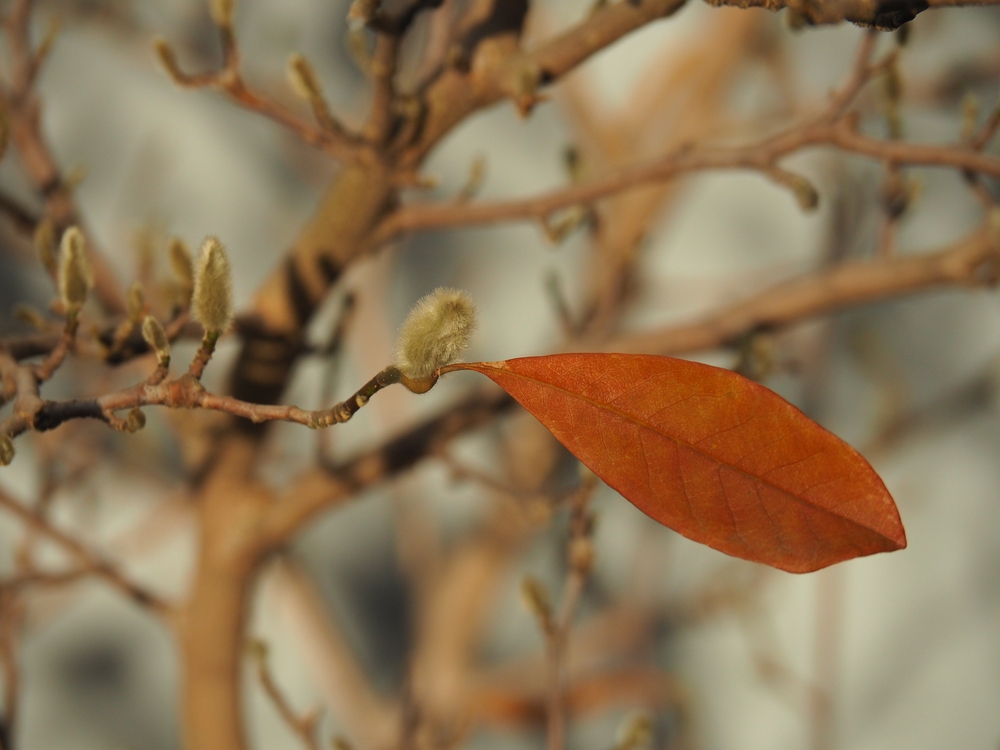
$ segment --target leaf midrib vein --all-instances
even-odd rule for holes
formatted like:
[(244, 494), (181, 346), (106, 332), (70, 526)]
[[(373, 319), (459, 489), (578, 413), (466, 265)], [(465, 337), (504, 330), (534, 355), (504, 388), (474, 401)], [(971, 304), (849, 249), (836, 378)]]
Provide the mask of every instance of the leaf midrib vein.
[[(663, 436), (670, 440), (735, 471), (750, 479), (766, 485), (802, 503), (822, 512), (838, 517), (860, 528), (865, 528), (883, 537), (881, 532), (863, 525), (832, 510), (821, 506), (765, 479), (724, 461), (686, 441), (669, 434), (649, 424), (622, 412), (609, 405), (549, 382), (523, 374), (507, 368), (483, 367), (485, 369), (507, 374), (561, 392), (616, 415), (629, 422)], [(819, 451), (799, 461), (770, 469), (769, 473), (809, 458), (821, 452)], [(829, 483), (843, 478), (839, 476), (831, 480), (819, 484)], [(736, 393), (731, 388), (727, 393)], [(700, 394), (707, 396), (711, 394)]]

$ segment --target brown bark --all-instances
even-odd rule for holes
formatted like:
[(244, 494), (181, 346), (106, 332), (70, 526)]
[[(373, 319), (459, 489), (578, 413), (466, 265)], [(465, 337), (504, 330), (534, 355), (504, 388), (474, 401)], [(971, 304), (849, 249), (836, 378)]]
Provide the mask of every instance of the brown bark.
[(260, 483), (250, 484), (248, 474), (255, 453), (252, 441), (247, 438), (234, 438), (229, 441), (211, 478), (206, 482), (200, 497), (200, 533), (198, 560), (189, 596), (180, 614), (179, 630), (184, 682), (182, 708), (185, 746), (194, 750), (240, 750), (246, 746), (241, 700), (245, 616), (254, 570), (265, 551), (260, 532), (260, 519), (271, 497)]

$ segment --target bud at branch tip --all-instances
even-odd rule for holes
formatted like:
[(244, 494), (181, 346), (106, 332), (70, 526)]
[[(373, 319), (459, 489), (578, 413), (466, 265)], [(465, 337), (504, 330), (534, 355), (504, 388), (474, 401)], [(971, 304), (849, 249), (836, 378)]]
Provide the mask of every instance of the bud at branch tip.
[(231, 323), (233, 312), (233, 301), (230, 263), (224, 247), (216, 237), (209, 237), (203, 243), (195, 274), (192, 308), (193, 317), (203, 326), (207, 333), (219, 334), (225, 332)]
[(93, 284), (93, 272), (86, 254), (85, 239), (79, 228), (72, 226), (65, 231), (62, 237), (60, 250), (58, 283), (61, 300), (68, 314), (75, 314), (82, 307)]
[(151, 316), (146, 316), (142, 325), (142, 334), (144, 339), (157, 356), (158, 365), (161, 367), (168, 367), (170, 359), (170, 346), (169, 341), (163, 328), (157, 319)]
[(439, 288), (417, 301), (401, 327), (395, 350), (395, 364), (403, 375), (412, 380), (422, 380), (430, 377), (436, 369), (457, 361), (465, 351), (476, 326), (476, 313), (474, 304), (469, 296), (463, 291), (447, 288)]

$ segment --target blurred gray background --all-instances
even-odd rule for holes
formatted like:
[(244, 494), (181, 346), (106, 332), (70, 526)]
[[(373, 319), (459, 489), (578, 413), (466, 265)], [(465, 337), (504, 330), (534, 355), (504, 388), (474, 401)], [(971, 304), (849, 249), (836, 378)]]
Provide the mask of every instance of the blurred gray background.
[[(596, 570), (580, 619), (610, 600), (629, 597), (663, 614), (645, 659), (671, 672), (682, 687), (693, 746), (714, 750), (790, 750), (812, 746), (812, 685), (831, 690), (834, 748), (995, 748), (1000, 744), (1000, 414), (997, 412), (1000, 307), (994, 290), (933, 292), (852, 311), (778, 336), (773, 345), (779, 365), (766, 382), (868, 455), (896, 499), (910, 540), (904, 550), (797, 577), (730, 559), (657, 526), (612, 491), (599, 490)], [(217, 64), (216, 38), (201, 0), (41, 1), (40, 20), (59, 15), (63, 27), (41, 82), (45, 128), (64, 169), (78, 165), (87, 171), (76, 193), (86, 219), (123, 280), (135, 276), (142, 236), (178, 235), (194, 245), (217, 234), (231, 250), (238, 302), (243, 303), (279, 260), (336, 170), (327, 159), (276, 126), (212, 94), (174, 87), (151, 55), (151, 37), (162, 34), (190, 70)], [(832, 232), (841, 237), (838, 253), (870, 256), (876, 239), (880, 177), (872, 163), (816, 150), (789, 162), (819, 185), (821, 210), (804, 216), (787, 192), (752, 174), (715, 174), (688, 179), (642, 251), (636, 301), (627, 324), (635, 330), (681, 320), (815, 267), (827, 255)], [(24, 650), (20, 749), (160, 750), (179, 746), (176, 651), (167, 631), (98, 582), (44, 595), (32, 607)], [(360, 305), (336, 384), (347, 395), (389, 359), (394, 332), (413, 301), (439, 284), (466, 288), (479, 304), (482, 323), (468, 358), (493, 360), (553, 350), (562, 339), (545, 278), (556, 273), (571, 305), (579, 301), (588, 241), (582, 231), (554, 248), (535, 225), (520, 225), (427, 234), (388, 249), (354, 268), (342, 288), (357, 291)], [(418, 503), (448, 539), (458, 538), (483, 520), (483, 491), (431, 461), (394, 486), (368, 496), (315, 522), (291, 550), (375, 685), (388, 695), (401, 690), (413, 625), (407, 576), (400, 569), (396, 539), (400, 502)], [(60, 491), (53, 516), (127, 564), (142, 581), (171, 595), (183, 592), (190, 571), (194, 535), (176, 482), (180, 452), (158, 414), (136, 437), (88, 431), (92, 451), (111, 455)], [(961, 95), (971, 87), (987, 110), (997, 103), (1000, 13), (989, 8), (925, 12), (915, 22), (903, 59), (906, 137), (931, 142), (955, 141), (961, 127)], [(424, 170), (439, 181), (430, 197), (454, 195), (476, 158), (485, 158), (487, 176), (480, 198), (533, 194), (565, 182), (562, 153), (575, 137), (559, 95), (523, 121), (508, 103), (471, 118), (438, 149)], [(351, 123), (365, 111), (366, 83), (349, 56), (344, 2), (318, 0), (240, 0), (237, 26), (248, 78), (276, 97), (294, 103), (283, 76), (286, 56), (300, 50), (314, 63), (331, 103)], [(307, 619), (284, 594), (280, 570), (262, 574), (250, 631), (269, 643), (272, 669), (296, 707), (324, 709), (323, 737), (342, 731), (336, 694)], [(721, 12), (696, 2), (589, 61), (580, 73), (594, 101), (611, 113), (643, 88), (646, 68), (699, 32)], [(862, 32), (853, 26), (789, 31), (779, 15), (761, 21), (772, 44), (781, 48), (792, 91), (816, 105), (846, 70)], [(558, 525), (526, 546), (496, 601), (484, 660), (504, 661), (538, 652), (542, 640), (516, 594), (521, 575), (559, 585)], [(937, 248), (975, 226), (979, 211), (956, 173), (913, 169), (920, 195), (900, 226), (899, 253)], [(386, 392), (323, 449), (345, 456), (421, 415), (431, 415), (470, 385), (459, 378), (423, 398)], [(0, 319), (8, 321), (15, 304), (47, 305), (51, 292), (24, 241), (10, 235), (0, 259)], [(253, 747), (294, 748), (297, 743), (247, 670), (246, 702)], [(274, 481), (311, 463), (316, 435), (291, 425), (276, 429), (268, 453)], [(773, 110), (775, 81), (750, 65), (733, 86), (733, 108), (751, 114)], [(570, 746), (609, 749), (628, 705), (608, 710), (573, 725)], [(581, 17), (584, 2), (534, 0), (532, 40)], [(19, 443), (19, 462), (3, 471), (2, 485), (26, 500), (38, 489), (35, 444)], [(331, 369), (321, 361), (302, 366), (287, 400), (316, 406)], [(472, 738), (475, 747), (543, 746), (543, 734), (535, 728), (484, 731)], [(745, 591), (750, 599), (737, 605), (684, 609), (699, 593), (721, 586)], [(13, 155), (0, 164), (0, 187), (37, 206)], [(459, 441), (453, 452), (488, 468), (492, 449), (481, 435)], [(10, 567), (20, 526), (0, 514), (0, 566)], [(950, 96), (924, 92), (923, 83), (957, 79), (973, 81)], [(671, 715), (660, 716), (658, 744), (671, 737)], [(724, 351), (701, 358), (732, 367), (735, 355)], [(233, 345), (222, 345), (216, 384)], [(971, 65), (993, 74), (961, 79)]]

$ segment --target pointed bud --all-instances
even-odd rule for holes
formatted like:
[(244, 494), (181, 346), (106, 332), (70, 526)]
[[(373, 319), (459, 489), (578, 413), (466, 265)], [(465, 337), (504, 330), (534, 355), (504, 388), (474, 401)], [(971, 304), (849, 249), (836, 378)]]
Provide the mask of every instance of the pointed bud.
[(169, 365), (170, 357), (170, 344), (165, 332), (158, 320), (151, 316), (146, 316), (142, 326), (142, 336), (150, 347), (156, 354), (159, 366), (166, 367)]
[(965, 143), (971, 142), (976, 134), (977, 125), (980, 107), (978, 97), (974, 94), (970, 92), (963, 97), (962, 104), (962, 117), (961, 140)]
[(129, 288), (126, 297), (126, 311), (129, 320), (134, 323), (138, 323), (143, 317), (146, 305), (142, 285), (138, 282), (134, 282)]
[(229, 328), (233, 312), (233, 305), (230, 264), (224, 247), (216, 237), (208, 237), (202, 246), (196, 270), (192, 302), (192, 312), (195, 319), (200, 322), (207, 332), (221, 333)]
[(174, 51), (167, 41), (160, 37), (156, 37), (153, 42), (154, 52), (162, 65), (175, 84), (182, 86), (189, 84), (189, 78), (180, 68)]
[(235, 0), (209, 0), (210, 12), (214, 22), (220, 27), (229, 28), (232, 26), (235, 4)]
[(29, 305), (19, 304), (14, 307), (14, 317), (25, 322), (37, 330), (42, 331), (47, 327), (48, 323), (47, 319), (38, 311)]
[(45, 61), (53, 47), (60, 30), (60, 19), (54, 16), (49, 22), (45, 35), (35, 52), (36, 66), (41, 66)]
[(146, 423), (146, 418), (140, 407), (135, 407), (130, 410), (126, 419), (124, 427), (125, 431), (129, 433), (135, 433), (142, 429)]
[(77, 312), (82, 307), (93, 284), (93, 272), (86, 253), (84, 236), (78, 227), (72, 226), (65, 231), (62, 238), (60, 250), (59, 289), (62, 301), (68, 313)]
[(266, 664), (269, 654), (269, 649), (267, 643), (261, 639), (253, 638), (247, 642), (247, 654), (259, 664)]
[(554, 627), (551, 602), (547, 590), (537, 579), (531, 576), (525, 576), (521, 585), (521, 597), (526, 608), (536, 617), (542, 630), (547, 633), (551, 632)]
[(2, 435), (0, 438), (0, 465), (7, 466), (12, 462), (15, 456), (15, 449), (12, 439), (7, 435)]
[(467, 347), (476, 326), (475, 306), (469, 296), (463, 291), (446, 288), (439, 288), (419, 300), (414, 306), (401, 327), (396, 347), (395, 364), (406, 377), (415, 380), (427, 379), (438, 368), (458, 360)]
[(815, 187), (806, 179), (796, 175), (799, 179), (794, 181), (792, 187), (797, 201), (800, 207), (804, 211), (813, 211), (818, 207), (819, 201), (819, 194)]
[(169, 259), (173, 270), (179, 282), (177, 287), (180, 305), (185, 308), (190, 305), (194, 284), (194, 269), (191, 251), (185, 242), (178, 238), (173, 238), (170, 243), (169, 250)]
[(56, 246), (56, 239), (55, 226), (52, 220), (46, 217), (39, 222), (35, 229), (33, 237), (34, 248), (47, 272), (52, 276), (57, 275)]
[(287, 65), (287, 72), (290, 84), (297, 95), (309, 101), (322, 99), (322, 92), (314, 71), (310, 63), (299, 52), (290, 56)]

